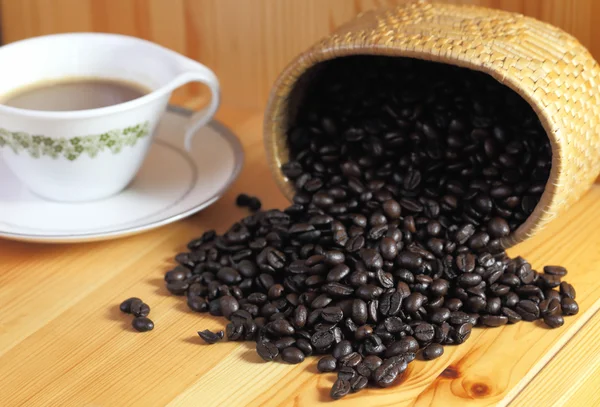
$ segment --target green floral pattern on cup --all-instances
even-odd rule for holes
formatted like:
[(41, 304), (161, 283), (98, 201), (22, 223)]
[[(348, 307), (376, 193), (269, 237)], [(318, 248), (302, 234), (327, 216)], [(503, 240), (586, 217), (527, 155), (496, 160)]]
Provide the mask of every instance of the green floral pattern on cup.
[(36, 158), (47, 156), (55, 159), (63, 157), (71, 161), (76, 160), (79, 156), (85, 153), (93, 158), (100, 152), (109, 150), (114, 154), (118, 153), (126, 146), (134, 146), (140, 138), (148, 137), (150, 124), (148, 121), (141, 124), (107, 132), (99, 135), (91, 135), (69, 138), (52, 138), (41, 135), (33, 135), (22, 132), (13, 132), (0, 128), (0, 148), (5, 147), (11, 148), (16, 155), (24, 151)]

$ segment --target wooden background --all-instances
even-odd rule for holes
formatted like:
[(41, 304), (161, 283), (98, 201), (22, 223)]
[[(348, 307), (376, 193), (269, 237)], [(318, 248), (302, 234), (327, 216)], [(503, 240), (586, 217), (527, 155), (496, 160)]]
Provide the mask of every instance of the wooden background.
[[(197, 59), (215, 71), (221, 80), (224, 104), (237, 107), (263, 109), (270, 89), (279, 72), (298, 54), (340, 25), (362, 11), (377, 7), (405, 3), (409, 0), (1, 0), (3, 37), (5, 43), (33, 36), (59, 32), (82, 31), (113, 32), (145, 38)], [(593, 21), (600, 16), (600, 0), (445, 0), (451, 3), (471, 3), (523, 13), (554, 24), (573, 34), (600, 60), (600, 24)], [(186, 88), (178, 93), (182, 96), (189, 96), (190, 92), (198, 92), (198, 88)]]

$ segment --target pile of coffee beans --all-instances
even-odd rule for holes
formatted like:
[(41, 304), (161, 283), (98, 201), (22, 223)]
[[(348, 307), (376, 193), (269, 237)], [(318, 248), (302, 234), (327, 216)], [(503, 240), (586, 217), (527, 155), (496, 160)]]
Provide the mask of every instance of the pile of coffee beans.
[(136, 330), (140, 332), (146, 332), (152, 330), (154, 327), (154, 323), (147, 317), (150, 313), (150, 309), (149, 305), (145, 303), (139, 298), (135, 297), (132, 297), (127, 299), (120, 304), (120, 308), (121, 312), (134, 315), (134, 319), (132, 321), (132, 327)]
[[(281, 169), (297, 189), (291, 206), (284, 210), (259, 211), (235, 224), (221, 236), (210, 230), (188, 244), (189, 251), (175, 256), (179, 265), (164, 275), (169, 292), (186, 297), (190, 310), (228, 318), (225, 334), (228, 340), (253, 340), (260, 357), (268, 362), (279, 358), (295, 365), (311, 355), (322, 355), (317, 366), (320, 372), (337, 372), (338, 378), (330, 392), (334, 400), (372, 385), (388, 388), (417, 356), (429, 361), (443, 355), (445, 345), (465, 343), (475, 326), (493, 327), (541, 319), (552, 329), (564, 324), (563, 316), (578, 313), (574, 287), (562, 280), (568, 270), (559, 266), (547, 266), (539, 273), (523, 257), (509, 258), (500, 243), (534, 211), (546, 184), (551, 166), (551, 148), (536, 114), (518, 95), (486, 75), (460, 68), (409, 59), (365, 56), (341, 58), (324, 64), (307, 89), (300, 111), (291, 123), (288, 136), (290, 159)], [(209, 343), (221, 340), (218, 334), (205, 331), (199, 335)]]

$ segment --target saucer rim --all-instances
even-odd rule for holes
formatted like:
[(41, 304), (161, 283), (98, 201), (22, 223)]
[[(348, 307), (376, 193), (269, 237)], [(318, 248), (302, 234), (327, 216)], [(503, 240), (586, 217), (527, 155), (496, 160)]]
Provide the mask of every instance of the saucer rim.
[[(239, 139), (232, 130), (214, 118), (205, 126), (212, 128), (222, 136), (231, 146), (234, 156), (234, 167), (227, 180), (214, 194), (199, 204), (183, 212), (151, 222), (132, 227), (123, 228), (106, 232), (76, 233), (69, 235), (48, 235), (7, 232), (0, 230), (0, 237), (16, 241), (38, 243), (74, 243), (93, 242), (126, 237), (155, 229), (188, 217), (202, 210), (216, 202), (228, 189), (238, 177), (244, 164), (245, 158), (244, 150)], [(192, 116), (195, 112), (184, 107), (170, 104), (165, 108), (169, 112), (186, 117)], [(180, 151), (189, 155), (187, 150), (181, 145)]]

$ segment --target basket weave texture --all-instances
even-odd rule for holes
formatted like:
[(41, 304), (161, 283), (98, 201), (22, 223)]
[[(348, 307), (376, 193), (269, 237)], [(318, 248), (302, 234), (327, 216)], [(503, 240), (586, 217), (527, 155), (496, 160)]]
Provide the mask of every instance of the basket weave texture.
[(533, 107), (549, 137), (553, 151), (552, 167), (548, 182), (540, 201), (532, 214), (521, 226), (503, 241), (504, 247), (509, 247), (532, 236), (581, 197), (590, 187), (600, 172), (600, 68), (586, 48), (570, 35), (556, 27), (519, 14), (479, 7), (423, 3), (419, 2), (402, 6), (363, 13), (297, 57), (281, 74), (273, 87), (265, 115), (264, 138), (270, 167), (278, 185), (290, 200), (294, 193), (293, 185), (281, 174), (280, 166), (288, 160), (286, 131), (301, 95), (298, 90), (309, 75), (303, 75), (310, 68), (324, 61), (342, 56), (359, 55), (379, 55), (410, 57), (465, 67), (487, 73), (519, 94)]

